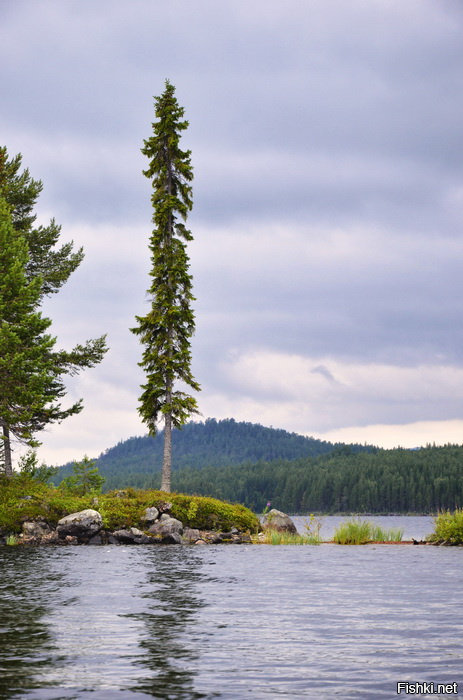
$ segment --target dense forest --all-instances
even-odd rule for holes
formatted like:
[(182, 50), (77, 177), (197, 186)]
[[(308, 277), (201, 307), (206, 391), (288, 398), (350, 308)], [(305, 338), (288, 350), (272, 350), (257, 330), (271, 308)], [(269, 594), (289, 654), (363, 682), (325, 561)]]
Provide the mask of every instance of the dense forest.
[[(279, 459), (289, 460), (305, 457), (312, 457), (331, 452), (339, 446), (279, 429), (270, 428), (247, 422), (238, 422), (233, 419), (220, 420), (208, 419), (204, 422), (190, 422), (181, 429), (173, 431), (173, 470), (182, 470), (186, 468), (199, 469), (206, 467), (227, 467), (238, 464)], [(159, 474), (162, 464), (163, 430), (155, 436), (133, 437), (119, 443), (102, 454), (96, 461), (101, 474), (106, 478), (105, 491), (130, 485), (139, 488), (159, 487)], [(56, 483), (71, 473), (72, 464), (61, 468)], [(358, 445), (351, 448), (357, 450), (371, 449)]]
[(292, 513), (324, 512), (431, 513), (442, 509), (463, 507), (463, 447), (447, 446), (443, 447), (428, 447), (418, 450), (393, 449), (370, 452), (350, 452), (348, 447), (335, 450), (329, 454), (318, 457), (292, 460), (278, 460), (218, 469), (182, 470), (174, 475), (174, 489), (182, 492), (204, 494), (242, 503), (260, 513), (267, 501), (271, 501), (273, 507)]
[[(428, 447), (415, 450), (400, 449), (384, 450), (370, 446), (334, 444), (255, 424), (225, 420), (209, 419), (203, 423), (189, 423), (181, 430), (174, 431), (174, 467), (172, 485), (175, 491), (211, 496), (242, 503), (260, 513), (269, 500), (274, 507), (292, 513), (325, 512), (371, 512), (384, 513), (399, 512), (432, 513), (442, 509), (463, 507), (463, 446)], [(162, 433), (154, 437), (134, 437), (120, 443), (100, 456), (96, 462), (101, 474), (106, 478), (104, 491), (129, 486), (140, 488), (159, 488), (162, 456)], [(72, 464), (59, 469), (56, 484), (72, 472)]]

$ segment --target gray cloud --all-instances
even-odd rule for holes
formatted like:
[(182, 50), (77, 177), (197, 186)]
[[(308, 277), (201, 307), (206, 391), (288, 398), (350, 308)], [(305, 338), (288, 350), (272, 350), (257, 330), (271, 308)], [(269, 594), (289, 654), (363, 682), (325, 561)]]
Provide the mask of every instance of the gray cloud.
[[(11, 154), (21, 151), (32, 175), (45, 181), (39, 209), (42, 217), (56, 216), (64, 234), (86, 248), (86, 261), (64, 290), (46, 305), (64, 345), (108, 331), (112, 349), (107, 361), (90, 376), (115, 400), (119, 390), (129, 408), (120, 420), (132, 429), (140, 372), (136, 365), (140, 349), (128, 329), (144, 307), (149, 263), (146, 244), (151, 226), (150, 187), (140, 171), (146, 166), (139, 150), (153, 119), (152, 96), (161, 93), (165, 77), (173, 80), (190, 125), (183, 144), (192, 149), (195, 170), (191, 260), (196, 292), (197, 331), (193, 344), (194, 368), (205, 390), (201, 400), (215, 414), (236, 409), (236, 417), (259, 420), (277, 409), (269, 401), (286, 393), (282, 386), (248, 389), (232, 370), (234, 357), (268, 352), (279, 353), (283, 366), (294, 355), (309, 358), (320, 382), (337, 375), (326, 358), (358, 365), (381, 362), (389, 367), (462, 366), (461, 285), (463, 186), (461, 123), (463, 84), (463, 10), (459, 0), (418, 0), (366, 3), (360, 0), (288, 0), (168, 2), (66, 0), (8, 0), (0, 5), (0, 76), (2, 83), (1, 134)], [(438, 396), (433, 385), (428, 401), (382, 395), (370, 402), (366, 390), (349, 413), (359, 423), (392, 422), (458, 417), (458, 402)], [(342, 409), (346, 395), (324, 396), (326, 423), (331, 428), (349, 426)], [(295, 420), (299, 407), (281, 414), (282, 426), (310, 432), (317, 415), (304, 414), (305, 428)], [(90, 379), (74, 385), (93, 396)], [(106, 422), (117, 419), (108, 407)], [(92, 425), (88, 437), (96, 443)]]

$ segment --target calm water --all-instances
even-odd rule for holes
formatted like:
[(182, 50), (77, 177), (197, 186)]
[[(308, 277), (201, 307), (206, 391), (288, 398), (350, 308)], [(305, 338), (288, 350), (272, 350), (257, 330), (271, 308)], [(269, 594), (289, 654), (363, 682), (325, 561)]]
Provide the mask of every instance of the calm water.
[[(220, 545), (207, 547), (76, 547), (49, 549), (0, 548), (0, 698), (34, 698), (43, 700), (81, 698), (100, 700), (123, 698), (222, 698), (237, 700), (241, 698), (395, 698), (396, 681), (458, 682), (463, 693), (462, 549), (399, 545), (344, 547), (334, 545), (277, 547)], [(423, 522), (425, 533), (413, 530), (409, 535), (419, 538), (430, 530)]]

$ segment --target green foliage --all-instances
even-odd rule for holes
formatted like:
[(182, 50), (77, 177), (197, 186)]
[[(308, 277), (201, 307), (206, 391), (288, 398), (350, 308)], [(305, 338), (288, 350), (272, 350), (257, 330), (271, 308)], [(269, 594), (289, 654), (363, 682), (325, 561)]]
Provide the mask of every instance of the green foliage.
[(105, 494), (100, 497), (98, 508), (103, 518), (104, 526), (110, 529), (121, 527), (142, 526), (144, 512), (147, 507), (158, 507), (168, 500), (172, 505), (171, 514), (186, 526), (202, 529), (217, 529), (228, 532), (233, 526), (241, 530), (256, 532), (259, 527), (259, 522), (256, 516), (244, 506), (222, 502), (215, 499), (158, 491), (133, 491), (128, 497), (117, 497), (115, 493)]
[(0, 475), (0, 529), (6, 533), (19, 533), (24, 520), (42, 519), (52, 525), (67, 514), (95, 507), (102, 515), (104, 527), (110, 530), (134, 526), (144, 528), (143, 518), (146, 507), (159, 507), (167, 501), (172, 503), (171, 515), (180, 520), (186, 525), (200, 529), (215, 529), (227, 531), (234, 527), (242, 531), (258, 532), (259, 520), (251, 511), (241, 505), (222, 502), (216, 499), (150, 490), (125, 489), (122, 496), (120, 490), (98, 496), (98, 504), (94, 505), (94, 497), (90, 492), (85, 496), (76, 495), (67, 490), (47, 485), (25, 473), (21, 473), (9, 478)]
[(29, 476), (34, 479), (44, 483), (48, 483), (52, 477), (56, 475), (58, 468), (56, 467), (50, 467), (43, 463), (39, 466), (37, 455), (34, 450), (30, 450), (20, 458), (18, 465), (19, 472)]
[(26, 273), (28, 280), (40, 278), (41, 284), (41, 294), (46, 295), (57, 292), (81, 262), (84, 256), (82, 247), (74, 253), (73, 248), (73, 242), (66, 243), (60, 249), (56, 248), (59, 238), (61, 229), (52, 218), (48, 226), (35, 226), (36, 216), (34, 212), (34, 207), (43, 187), (41, 181), (34, 180), (27, 169), (21, 172), (22, 158), (21, 153), (10, 159), (6, 147), (0, 147), (0, 196), (4, 198), (10, 207), (14, 230), (25, 239), (29, 254), (26, 266)]
[(403, 530), (397, 529), (384, 530), (380, 527), (369, 522), (358, 519), (355, 519), (342, 523), (336, 530), (333, 537), (333, 541), (338, 544), (348, 545), (353, 544), (363, 544), (374, 541), (381, 542), (397, 542), (402, 540)]
[(25, 520), (44, 519), (51, 525), (55, 525), (64, 515), (91, 507), (91, 498), (80, 498), (70, 494), (65, 494), (61, 491), (38, 480), (27, 473), (16, 473), (11, 477), (0, 476), (0, 527), (3, 531), (11, 533), (20, 533), (22, 524)]
[(311, 513), (308, 520), (305, 521), (304, 526), (306, 532), (306, 536), (317, 543), (321, 542), (320, 532), (322, 525), (322, 518), (316, 516), (315, 514)]
[(259, 544), (282, 545), (318, 545), (322, 542), (319, 538), (311, 535), (306, 535), (294, 534), (286, 532), (279, 532), (272, 530), (264, 533), (253, 539), (253, 542)]
[[(451, 445), (440, 447), (430, 446), (417, 450), (394, 449), (388, 450), (356, 445), (344, 450), (338, 445), (231, 419), (220, 421), (209, 419), (202, 423), (189, 423), (173, 434), (173, 450), (177, 467), (172, 474), (172, 485), (176, 492), (199, 494), (233, 502), (240, 502), (260, 514), (270, 500), (273, 507), (288, 513), (434, 513), (442, 510), (463, 507), (463, 446)], [(97, 464), (106, 479), (105, 489), (125, 488), (128, 484), (142, 489), (159, 488), (162, 453), (162, 434), (155, 437), (135, 437), (120, 443), (99, 457)], [(56, 481), (69, 474), (71, 466), (60, 468)]]
[[(156, 433), (156, 422), (163, 416), (165, 420), (165, 435), (170, 440), (171, 426), (178, 428), (183, 425), (192, 413), (198, 412), (196, 400), (183, 391), (174, 388), (175, 382), (179, 381), (197, 391), (201, 389), (191, 373), (190, 341), (194, 331), (194, 316), (191, 305), (194, 300), (186, 244), (193, 237), (183, 223), (192, 207), (191, 183), (193, 176), (190, 158), (192, 152), (180, 150), (180, 133), (187, 128), (188, 122), (183, 119), (184, 112), (175, 98), (175, 88), (166, 80), (164, 93), (154, 101), (156, 121), (152, 124), (153, 135), (143, 143), (142, 153), (150, 160), (144, 175), (152, 181), (153, 228), (149, 246), (151, 253), (152, 269), (150, 273), (151, 283), (148, 293), (151, 299), (151, 307), (146, 315), (135, 317), (139, 325), (131, 330), (139, 337), (145, 349), (140, 364), (147, 375), (140, 401), (139, 412), (151, 435)], [(163, 477), (164, 487), (170, 491), (170, 455), (166, 453)]]
[(60, 487), (76, 495), (82, 496), (99, 493), (105, 480), (99, 473), (98, 467), (95, 464), (95, 460), (90, 460), (86, 454), (81, 462), (75, 462), (73, 466), (73, 475), (68, 477), (62, 481)]
[(447, 511), (439, 513), (435, 519), (435, 530), (429, 538), (430, 541), (437, 542), (453, 545), (463, 545), (463, 509), (457, 509), (453, 512)]
[(64, 409), (60, 402), (66, 392), (63, 378), (100, 362), (107, 349), (104, 336), (77, 346), (69, 352), (55, 349), (56, 339), (47, 332), (52, 322), (41, 315), (39, 310), (45, 296), (58, 290), (84, 257), (81, 249), (74, 254), (72, 242), (56, 250), (60, 229), (53, 220), (48, 227), (34, 227), (36, 217), (33, 210), (43, 184), (31, 178), (28, 171), (20, 172), (21, 155), (9, 160), (6, 148), (2, 146), (0, 153), (0, 419), (3, 435), (3, 461), (5, 472), (11, 477), (10, 435), (31, 446), (39, 445), (34, 436), (47, 425), (79, 412), (83, 404), (79, 401)]
[[(260, 461), (279, 460), (292, 460), (298, 458), (319, 456), (333, 451), (337, 445), (278, 429), (270, 428), (248, 422), (238, 422), (233, 419), (217, 420), (209, 418), (203, 422), (189, 422), (179, 430), (174, 430), (172, 437), (174, 459), (172, 479), (176, 491), (206, 494), (201, 483), (202, 477), (199, 471), (206, 467), (231, 467), (238, 464), (252, 464)], [(106, 479), (104, 491), (133, 485), (139, 488), (159, 488), (163, 448), (163, 431), (154, 436), (134, 437), (119, 443), (98, 457), (97, 465)], [(55, 480), (56, 484), (71, 472), (72, 464), (61, 468)], [(216, 471), (211, 470), (204, 481), (210, 478), (214, 484)], [(368, 449), (359, 445), (351, 446), (352, 452)], [(263, 493), (260, 498), (263, 506), (268, 501)], [(218, 491), (212, 495), (220, 498), (225, 496)], [(227, 494), (227, 499), (237, 501), (241, 500)], [(191, 474), (191, 489), (188, 484)], [(258, 502), (254, 507), (258, 510)]]

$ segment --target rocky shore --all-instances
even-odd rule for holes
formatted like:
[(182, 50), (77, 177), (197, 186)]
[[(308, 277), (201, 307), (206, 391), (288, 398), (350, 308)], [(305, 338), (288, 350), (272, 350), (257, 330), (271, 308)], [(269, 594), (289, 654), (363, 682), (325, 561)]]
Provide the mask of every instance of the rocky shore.
[(22, 532), (18, 535), (10, 535), (6, 533), (0, 537), (0, 544), (47, 545), (103, 545), (138, 544), (149, 545), (182, 544), (202, 545), (227, 543), (228, 544), (241, 544), (252, 543), (249, 533), (241, 532), (236, 528), (232, 528), (229, 532), (201, 530), (183, 526), (181, 522), (169, 513), (171, 504), (166, 503), (161, 511), (154, 507), (146, 508), (143, 519), (143, 530), (135, 527), (118, 529), (111, 531), (104, 529), (102, 516), (97, 510), (89, 509), (67, 515), (58, 521), (55, 528), (44, 520), (26, 520), (22, 525)]

